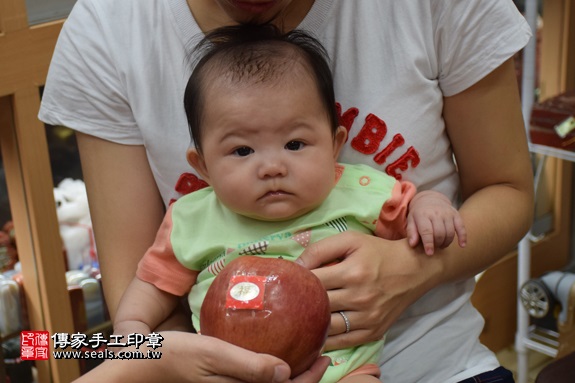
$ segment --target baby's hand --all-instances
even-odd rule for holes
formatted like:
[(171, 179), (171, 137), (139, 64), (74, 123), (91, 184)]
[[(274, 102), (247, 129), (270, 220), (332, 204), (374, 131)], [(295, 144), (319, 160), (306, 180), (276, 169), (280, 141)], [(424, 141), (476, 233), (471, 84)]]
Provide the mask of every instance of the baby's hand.
[(467, 233), (462, 219), (458, 210), (454, 208), (448, 198), (442, 194), (434, 191), (424, 191), (417, 194), (409, 204), (409, 210), (407, 220), (407, 237), (409, 245), (413, 247), (417, 246), (420, 238), (426, 255), (433, 255), (435, 248), (444, 248), (450, 245), (457, 234), (459, 246), (465, 247), (467, 239)]

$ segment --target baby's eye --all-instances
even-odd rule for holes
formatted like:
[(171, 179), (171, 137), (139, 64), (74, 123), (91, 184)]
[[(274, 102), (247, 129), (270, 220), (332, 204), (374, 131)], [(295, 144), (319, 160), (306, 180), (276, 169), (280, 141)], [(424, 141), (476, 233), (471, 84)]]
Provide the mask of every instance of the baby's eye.
[(252, 148), (248, 147), (241, 147), (236, 149), (232, 152), (236, 155), (242, 157), (248, 156), (250, 154), (254, 152)]
[(286, 149), (292, 151), (297, 151), (302, 149), (305, 145), (303, 142), (294, 140), (287, 143), (285, 146)]

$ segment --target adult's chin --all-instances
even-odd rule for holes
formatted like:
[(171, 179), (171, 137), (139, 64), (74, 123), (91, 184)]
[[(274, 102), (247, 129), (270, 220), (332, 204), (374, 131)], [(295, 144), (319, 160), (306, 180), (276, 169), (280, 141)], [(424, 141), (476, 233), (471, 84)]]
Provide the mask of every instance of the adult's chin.
[(279, 0), (217, 0), (218, 3), (230, 18), (239, 23), (263, 23), (273, 21), (285, 8), (291, 1)]

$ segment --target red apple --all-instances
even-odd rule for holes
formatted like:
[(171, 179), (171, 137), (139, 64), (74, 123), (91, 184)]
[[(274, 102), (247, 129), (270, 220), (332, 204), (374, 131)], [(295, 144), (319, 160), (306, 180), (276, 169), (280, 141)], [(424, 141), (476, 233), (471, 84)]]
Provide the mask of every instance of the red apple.
[(326, 338), (331, 316), (327, 293), (320, 281), (312, 272), (300, 265), (287, 260), (252, 256), (241, 256), (228, 264), (217, 276), (208, 290), (200, 312), (201, 334), (216, 337), (254, 352), (274, 355), (289, 364), (292, 372), (292, 377), (298, 375), (309, 368), (320, 354)]

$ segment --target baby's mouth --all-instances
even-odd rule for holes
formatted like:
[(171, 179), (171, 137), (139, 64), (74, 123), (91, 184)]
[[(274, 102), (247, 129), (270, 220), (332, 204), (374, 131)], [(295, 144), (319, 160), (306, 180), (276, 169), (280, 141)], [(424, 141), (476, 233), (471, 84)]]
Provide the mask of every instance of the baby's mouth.
[(269, 198), (279, 197), (284, 196), (292, 194), (281, 190), (275, 190), (273, 191), (269, 191), (263, 195), (260, 199)]

